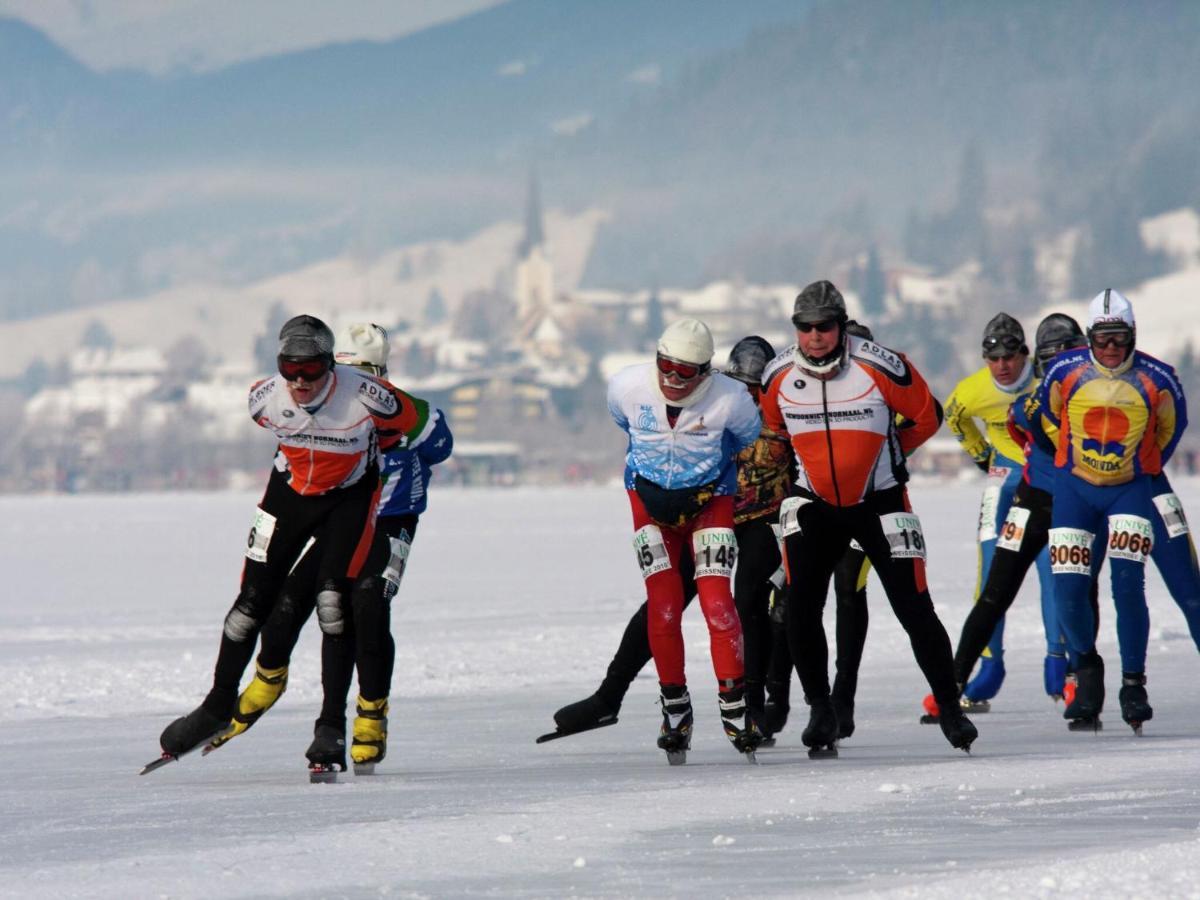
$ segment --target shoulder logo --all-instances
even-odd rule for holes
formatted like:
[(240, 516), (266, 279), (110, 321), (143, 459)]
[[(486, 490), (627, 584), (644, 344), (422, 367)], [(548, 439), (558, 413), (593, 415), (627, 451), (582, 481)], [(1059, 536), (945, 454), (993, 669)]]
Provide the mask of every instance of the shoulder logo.
[(397, 401), (392, 392), (373, 379), (364, 379), (360, 384), (358, 390), (359, 394), (371, 401), (378, 407), (387, 412), (394, 412), (398, 407)]
[(804, 379), (798, 378), (793, 381), (793, 387), (799, 390), (802, 390), (807, 387), (807, 383)]
[(295, 412), (290, 409), (282, 409), (282, 416), (286, 418), (291, 418), (295, 416)]
[(912, 380), (911, 371), (905, 360), (896, 352), (870, 341), (859, 339), (852, 348), (851, 356), (856, 360), (886, 375), (892, 380), (901, 385), (910, 384)]

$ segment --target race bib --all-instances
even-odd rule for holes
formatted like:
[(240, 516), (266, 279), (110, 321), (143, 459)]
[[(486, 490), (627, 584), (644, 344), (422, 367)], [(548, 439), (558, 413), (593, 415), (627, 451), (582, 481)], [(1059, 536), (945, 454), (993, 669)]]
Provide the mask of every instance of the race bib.
[(653, 575), (671, 568), (671, 562), (664, 544), (662, 532), (658, 526), (651, 524), (643, 527), (635, 532), (633, 539), (633, 543), (643, 578), (647, 578)]
[(979, 516), (978, 533), (978, 538), (980, 542), (992, 540), (997, 537), (997, 518), (1001, 501), (1003, 479), (997, 477), (994, 473), (990, 473), (987, 486), (984, 491), (982, 496)]
[(262, 563), (266, 562), (269, 545), (276, 526), (276, 518), (260, 508), (256, 512), (248, 538), (245, 556), (250, 560)]
[(1091, 575), (1092, 547), (1095, 536), (1090, 532), (1081, 529), (1060, 527), (1050, 529), (1049, 540), (1051, 567), (1054, 574), (1064, 574)]
[(899, 512), (880, 516), (881, 525), (890, 548), (890, 554), (893, 559), (903, 559), (908, 558), (925, 560), (926, 556), (924, 539), (919, 517), (913, 513)]
[(1124, 514), (1109, 516), (1109, 534), (1108, 555), (1112, 558), (1127, 560), (1144, 564), (1151, 551), (1153, 543), (1153, 530), (1151, 522), (1146, 518)]
[(1189, 529), (1182, 503), (1176, 494), (1172, 492), (1153, 497), (1154, 503), (1157, 508), (1167, 530), (1169, 538), (1173, 538), (1189, 534)]
[(733, 530), (728, 528), (705, 528), (695, 531), (692, 537), (695, 566), (695, 577), (720, 576), (727, 578), (731, 577), (737, 554), (737, 544)]
[(788, 497), (782, 501), (779, 512), (780, 535), (785, 538), (789, 535), (799, 533), (801, 529), (798, 519), (799, 510), (813, 501), (803, 497)]
[(1019, 551), (1024, 538), (1030, 514), (1029, 509), (1013, 505), (1010, 509), (998, 536), (996, 547), (1014, 552)]
[(389, 559), (382, 578), (390, 585), (389, 597), (395, 594), (398, 590), (407, 565), (407, 562), (411, 548), (411, 538), (406, 530), (402, 529), (399, 537), (389, 537), (390, 553)]

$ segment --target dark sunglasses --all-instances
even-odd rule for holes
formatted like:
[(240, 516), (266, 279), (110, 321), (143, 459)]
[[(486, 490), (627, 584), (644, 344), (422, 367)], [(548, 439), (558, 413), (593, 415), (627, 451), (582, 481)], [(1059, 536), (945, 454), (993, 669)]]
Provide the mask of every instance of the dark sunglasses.
[(292, 382), (302, 378), (308, 382), (315, 382), (330, 370), (329, 360), (323, 358), (314, 358), (292, 359), (282, 357), (278, 358), (278, 370), (285, 380)]
[(999, 351), (1009, 354), (1014, 354), (1019, 351), (1023, 343), (1020, 338), (1014, 335), (1005, 335), (1001, 336), (989, 336), (984, 338), (982, 342), (982, 346), (985, 353), (990, 355)]
[(815, 330), (820, 333), (825, 334), (835, 331), (840, 325), (839, 320), (827, 320), (818, 323), (802, 322), (795, 322), (793, 323), (796, 330), (801, 333), (807, 334)]
[(1128, 348), (1133, 342), (1133, 332), (1121, 330), (1122, 331), (1109, 331), (1091, 334), (1090, 339), (1091, 345), (1096, 348)]
[(710, 364), (699, 365), (674, 359), (660, 354), (657, 358), (657, 367), (659, 372), (666, 375), (674, 375), (683, 380), (691, 380), (706, 372), (709, 368)]

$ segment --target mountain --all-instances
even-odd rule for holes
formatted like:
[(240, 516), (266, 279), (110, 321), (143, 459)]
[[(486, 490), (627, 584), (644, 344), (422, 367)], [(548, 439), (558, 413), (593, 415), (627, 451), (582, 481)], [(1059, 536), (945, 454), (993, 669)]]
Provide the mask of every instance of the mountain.
[(0, 19), (0, 115), (14, 138), (0, 144), (0, 315), (13, 316), (143, 294), (200, 279), (234, 286), (349, 250), (362, 255), (428, 238), (455, 239), (520, 212), (528, 170), (536, 165), (548, 205), (576, 211), (603, 205), (615, 213), (599, 236), (585, 282), (629, 288), (659, 279), (689, 285), (719, 274), (798, 281), (876, 240), (899, 247), (906, 218), (950, 206), (966, 147), (974, 146), (987, 174), (978, 201), (1034, 230), (1053, 231), (1090, 218), (1126, 222), (1200, 200), (1200, 103), (1199, 4), (1089, 0), (985, 2), (760, 0), (756, 3), (514, 0), (455, 21), (384, 43), (358, 41), (252, 61), (214, 72), (165, 78), (88, 71), (21, 23)]

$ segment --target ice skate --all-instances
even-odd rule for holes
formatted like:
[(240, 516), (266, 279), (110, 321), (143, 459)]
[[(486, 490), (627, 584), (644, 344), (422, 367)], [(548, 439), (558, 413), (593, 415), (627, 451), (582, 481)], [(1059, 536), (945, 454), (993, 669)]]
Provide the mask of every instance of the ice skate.
[(255, 674), (249, 685), (239, 696), (232, 720), (226, 729), (207, 743), (203, 752), (206, 754), (218, 748), (250, 728), (262, 715), (274, 705), (286, 690), (288, 677), (288, 667), (284, 666), (276, 669), (264, 669), (256, 661)]
[(722, 724), (726, 735), (738, 752), (743, 753), (749, 762), (756, 763), (755, 751), (761, 743), (763, 738), (762, 733), (747, 709), (743, 687), (739, 685), (727, 691), (719, 692), (719, 705)]
[(660, 701), (663, 711), (663, 720), (657, 743), (658, 747), (666, 751), (669, 764), (673, 766), (685, 764), (686, 754), (689, 748), (693, 722), (693, 713), (689, 695), (685, 685), (661, 685)]
[(160, 743), (165, 757), (176, 758), (207, 742), (225, 730), (229, 724), (229, 716), (217, 716), (202, 705), (185, 716), (176, 719), (165, 728), (160, 737)]
[(1069, 731), (1096, 731), (1101, 730), (1100, 714), (1102, 710), (1105, 695), (1104, 682), (1104, 667), (1102, 658), (1094, 651), (1081, 657), (1074, 676), (1074, 687), (1073, 696), (1063, 712), (1064, 719), (1068, 720)]
[(314, 731), (314, 738), (305, 754), (309, 762), (310, 783), (335, 783), (337, 778), (337, 772), (346, 770), (346, 753), (344, 727), (340, 729), (331, 725), (318, 722)]
[(790, 691), (790, 682), (781, 682), (767, 681), (767, 697), (764, 707), (762, 720), (758, 724), (763, 734), (764, 740), (760, 746), (773, 746), (776, 734), (783, 730), (787, 722), (790, 709), (789, 699)]
[(961, 709), (950, 706), (942, 711), (938, 722), (944, 735), (953, 747), (969, 753), (972, 745), (978, 736), (978, 730)]
[(556, 730), (538, 737), (536, 742), (540, 743), (615, 724), (618, 720), (619, 704), (613, 706), (598, 693), (560, 708), (554, 715)]
[(847, 699), (839, 695), (835, 690), (832, 699), (838, 722), (838, 740), (850, 738), (855, 731), (854, 710), (854, 704), (853, 699)]
[(926, 695), (922, 702), (922, 707), (924, 711), (919, 720), (921, 724), (938, 724), (940, 720), (940, 709), (937, 702), (931, 693)]
[(386, 752), (388, 701), (387, 697), (374, 701), (365, 700), (360, 694), (357, 703), (357, 714), (353, 724), (353, 736), (350, 754), (356, 775), (366, 775), (373, 774), (375, 765), (385, 758)]
[(989, 713), (991, 708), (990, 700), (973, 700), (964, 695), (959, 701), (960, 708), (965, 712), (980, 714)]
[(1044, 689), (1047, 695), (1056, 701), (1064, 698), (1068, 663), (1065, 655), (1058, 653), (1048, 653), (1044, 661)]
[(838, 754), (837, 745), (839, 726), (837, 715), (831, 699), (825, 698), (811, 702), (809, 722), (801, 736), (802, 743), (809, 748), (808, 754), (810, 758), (836, 758)]
[(986, 713), (990, 711), (990, 700), (994, 698), (1001, 688), (1006, 674), (1002, 656), (994, 655), (981, 658), (978, 674), (968, 682), (962, 693), (960, 702), (964, 711), (974, 713)]
[(1119, 693), (1119, 700), (1122, 718), (1139, 737), (1142, 733), (1142, 724), (1153, 718), (1153, 710), (1148, 702), (1147, 692), (1145, 688), (1146, 679), (1144, 673), (1127, 673), (1123, 675), (1122, 686)]

